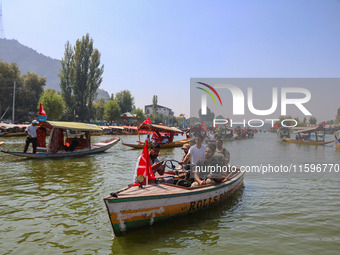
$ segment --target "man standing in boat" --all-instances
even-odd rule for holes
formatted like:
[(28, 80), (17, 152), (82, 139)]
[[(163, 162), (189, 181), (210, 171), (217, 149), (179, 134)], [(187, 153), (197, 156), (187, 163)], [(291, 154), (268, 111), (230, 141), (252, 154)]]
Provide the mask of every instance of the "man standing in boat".
[[(160, 150), (160, 145), (157, 143), (151, 143), (150, 145), (149, 152), (149, 156), (150, 160), (151, 168), (154, 174), (156, 174), (156, 171), (159, 175), (163, 175), (165, 171), (165, 163), (163, 166), (162, 163), (158, 157)], [(137, 160), (136, 170), (135, 172), (134, 179), (134, 183), (138, 183), (137, 176), (137, 170), (139, 165), (140, 159), (143, 156), (141, 155)]]
[(25, 133), (27, 135), (25, 148), (24, 149), (24, 153), (26, 153), (28, 149), (30, 143), (32, 143), (33, 151), (33, 153), (36, 153), (37, 145), (37, 127), (38, 122), (37, 120), (33, 120), (31, 125), (26, 128)]
[(183, 161), (179, 162), (179, 164), (184, 165), (188, 164), (189, 161), (191, 161), (191, 164), (195, 164), (194, 165), (200, 160), (204, 158), (205, 148), (206, 150), (205, 146), (202, 145), (203, 139), (202, 135), (199, 135), (195, 137), (196, 144), (194, 146), (190, 147), (188, 154), (186, 156)]

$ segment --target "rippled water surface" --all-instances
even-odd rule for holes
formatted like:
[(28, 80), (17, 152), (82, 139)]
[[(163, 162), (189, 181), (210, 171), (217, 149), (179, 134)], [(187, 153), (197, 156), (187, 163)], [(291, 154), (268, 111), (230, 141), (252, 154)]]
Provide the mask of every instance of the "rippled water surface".
[[(36, 160), (24, 159), (0, 153), (0, 226), (1, 230), (0, 243), (1, 254), (58, 254), (62, 253), (81, 254), (212, 254), (340, 254), (340, 173), (324, 174), (263, 174), (246, 173), (244, 187), (231, 197), (226, 203), (205, 211), (181, 218), (177, 217), (153, 226), (132, 231), (121, 237), (114, 237), (102, 197), (125, 186), (132, 181), (136, 160), (142, 150), (131, 150), (120, 143), (104, 153), (83, 157), (48, 160)], [(312, 163), (340, 163), (340, 151), (336, 151), (334, 146), (301, 146), (293, 144), (282, 144), (276, 141), (276, 135), (269, 133), (258, 133), (254, 139), (224, 143), (231, 154), (231, 163), (238, 166), (242, 165), (246, 166), (263, 164), (284, 165)], [(2, 138), (5, 143), (0, 149), (23, 150), (25, 138)], [(180, 159), (183, 152), (180, 148), (161, 150), (160, 159)], [(137, 136), (123, 136), (124, 142), (136, 142)], [(98, 141), (109, 137), (94, 137)]]

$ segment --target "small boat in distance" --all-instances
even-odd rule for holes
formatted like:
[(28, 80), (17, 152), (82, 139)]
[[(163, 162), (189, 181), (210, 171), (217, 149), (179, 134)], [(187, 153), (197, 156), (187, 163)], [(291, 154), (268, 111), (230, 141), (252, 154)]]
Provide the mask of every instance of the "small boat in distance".
[(334, 133), (335, 140), (333, 141), (335, 142), (336, 150), (340, 150), (340, 130)]
[(144, 145), (144, 141), (142, 142), (140, 138), (140, 134), (144, 134), (147, 133), (148, 135), (148, 139), (153, 142), (159, 143), (161, 148), (169, 148), (180, 147), (184, 145), (182, 144), (189, 142), (190, 138), (185, 139), (178, 141), (173, 141), (175, 135), (178, 134), (184, 134), (182, 133), (184, 132), (177, 128), (160, 125), (153, 124), (149, 123), (143, 123), (137, 127), (138, 135), (139, 140), (137, 144), (133, 144), (123, 143), (123, 145), (137, 149), (143, 149)]
[(290, 138), (290, 128), (288, 127), (282, 127), (284, 126), (280, 127), (277, 131), (277, 140), (283, 142), (287, 142), (283, 139), (286, 138)]
[[(1, 150), (1, 152), (7, 153), (12, 155), (30, 158), (59, 158), (75, 156), (79, 156), (103, 152), (110, 148), (114, 145), (119, 142), (120, 138), (114, 138), (96, 143), (91, 143), (91, 132), (97, 132), (101, 130), (97, 125), (90, 124), (71, 122), (50, 121), (48, 122), (40, 122), (37, 131), (37, 138), (38, 142), (37, 153), (29, 153)], [(47, 130), (51, 130), (48, 144), (46, 147), (46, 136)]]
[[(301, 144), (302, 145), (323, 145), (328, 144), (334, 142), (332, 141), (325, 141), (325, 130), (323, 127), (319, 126), (320, 127), (316, 127), (307, 129), (299, 130), (292, 133), (296, 134), (295, 139), (289, 138), (281, 138), (285, 141), (289, 143)], [(314, 133), (314, 139), (310, 138), (312, 133)], [(324, 133), (323, 134), (320, 138), (320, 132)]]

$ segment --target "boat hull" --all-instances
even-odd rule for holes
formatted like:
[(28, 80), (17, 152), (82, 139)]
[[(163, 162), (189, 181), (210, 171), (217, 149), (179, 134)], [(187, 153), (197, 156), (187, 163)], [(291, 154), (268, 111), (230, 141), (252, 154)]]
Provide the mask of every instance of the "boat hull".
[[(179, 147), (183, 146), (183, 144), (191, 142), (189, 137), (188, 139), (186, 139), (169, 143), (164, 144), (160, 144), (160, 148), (170, 148)], [(124, 145), (132, 148), (139, 149), (143, 149), (144, 147), (144, 143), (137, 144), (133, 144), (121, 143)]]
[(91, 149), (68, 152), (46, 153), (45, 152), (41, 153), (37, 152), (38, 153), (27, 153), (21, 152), (7, 151), (1, 150), (1, 152), (16, 156), (18, 156), (35, 159), (57, 158), (61, 158), (78, 156), (82, 156), (92, 154), (100, 153), (106, 151), (120, 141), (120, 138), (115, 138), (110, 141), (111, 142), (103, 143), (97, 143), (93, 144)]
[(293, 139), (289, 138), (283, 138), (282, 141), (290, 143), (298, 144), (303, 145), (323, 145), (333, 143), (334, 141), (321, 142), (320, 140), (320, 142), (312, 141), (308, 142), (304, 141), (297, 141)]
[[(110, 196), (103, 198), (106, 205), (113, 230), (116, 235), (120, 235), (129, 230), (140, 227), (154, 224), (155, 222), (164, 220), (174, 216), (184, 215), (204, 209), (208, 208), (220, 202), (225, 200), (236, 190), (243, 186), (244, 173), (240, 172), (232, 179), (217, 185), (202, 186), (197, 188), (185, 188), (173, 185), (159, 184), (148, 185), (143, 189), (139, 190), (146, 195), (128, 196), (120, 195), (116, 198)], [(138, 187), (131, 187), (132, 192), (138, 193)], [(165, 192), (173, 189), (173, 192)], [(152, 192), (154, 195), (147, 195)]]
[(340, 144), (335, 142), (335, 144), (336, 150), (340, 150)]

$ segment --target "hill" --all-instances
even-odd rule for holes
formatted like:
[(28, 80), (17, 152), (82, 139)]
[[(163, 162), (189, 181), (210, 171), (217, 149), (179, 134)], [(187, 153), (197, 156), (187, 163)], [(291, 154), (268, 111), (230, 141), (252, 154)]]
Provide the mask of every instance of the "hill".
[(16, 63), (19, 67), (22, 75), (28, 72), (33, 72), (38, 74), (39, 76), (43, 76), (47, 78), (46, 83), (46, 88), (52, 88), (56, 90), (60, 91), (59, 81), (58, 74), (61, 67), (60, 60), (50, 58), (28, 47), (21, 44), (17, 40), (0, 39), (0, 59), (8, 63)]
[[(19, 67), (21, 74), (26, 74), (24, 73), (30, 72), (36, 73), (40, 76), (46, 77), (46, 87), (43, 89), (51, 88), (60, 91), (59, 80), (58, 74), (61, 67), (60, 60), (50, 58), (20, 43), (16, 40), (0, 39), (0, 59), (5, 62), (10, 63), (16, 63)], [(97, 100), (101, 98), (108, 100), (110, 96), (108, 92), (102, 89), (98, 89), (97, 94), (98, 92)]]

